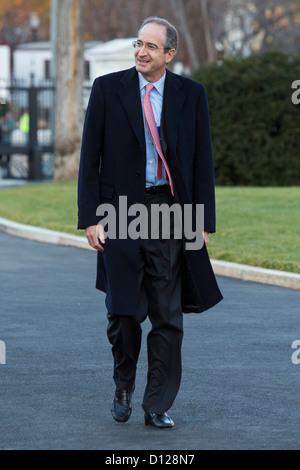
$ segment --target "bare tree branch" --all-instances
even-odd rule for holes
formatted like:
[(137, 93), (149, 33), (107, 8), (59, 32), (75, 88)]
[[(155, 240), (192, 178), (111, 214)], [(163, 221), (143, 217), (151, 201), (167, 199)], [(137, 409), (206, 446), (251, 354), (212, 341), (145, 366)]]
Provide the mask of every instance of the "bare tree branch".
[(193, 38), (190, 30), (188, 24), (185, 10), (184, 5), (182, 0), (171, 0), (171, 4), (174, 12), (176, 16), (179, 26), (184, 37), (187, 45), (188, 51), (190, 58), (191, 68), (196, 69), (200, 66), (196, 51)]
[(204, 34), (206, 49), (208, 62), (213, 62), (215, 58), (215, 48), (213, 45), (210, 29), (210, 22), (208, 14), (207, 5), (207, 1), (205, 0), (200, 0), (200, 4), (202, 17), (203, 30)]

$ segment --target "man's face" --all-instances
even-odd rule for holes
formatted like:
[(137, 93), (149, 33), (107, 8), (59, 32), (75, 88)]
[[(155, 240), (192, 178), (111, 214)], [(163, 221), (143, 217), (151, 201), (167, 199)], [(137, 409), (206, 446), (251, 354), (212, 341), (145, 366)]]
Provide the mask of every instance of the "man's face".
[(146, 80), (153, 83), (160, 79), (164, 74), (167, 65), (172, 59), (175, 53), (174, 48), (165, 53), (164, 47), (166, 36), (166, 30), (164, 26), (155, 23), (151, 23), (144, 26), (140, 33), (138, 40), (144, 46), (135, 48), (135, 56), (136, 70), (142, 74)]

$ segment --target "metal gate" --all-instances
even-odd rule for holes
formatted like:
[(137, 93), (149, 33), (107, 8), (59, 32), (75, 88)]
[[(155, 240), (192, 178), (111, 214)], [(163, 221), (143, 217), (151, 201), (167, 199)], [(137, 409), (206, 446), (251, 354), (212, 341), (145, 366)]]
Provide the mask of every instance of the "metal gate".
[(8, 83), (0, 79), (0, 177), (23, 178), (33, 180), (41, 180), (51, 178), (53, 174), (54, 132), (54, 108), (55, 89), (51, 81), (35, 87), (33, 79), (29, 87), (22, 84), (22, 82), (13, 80)]

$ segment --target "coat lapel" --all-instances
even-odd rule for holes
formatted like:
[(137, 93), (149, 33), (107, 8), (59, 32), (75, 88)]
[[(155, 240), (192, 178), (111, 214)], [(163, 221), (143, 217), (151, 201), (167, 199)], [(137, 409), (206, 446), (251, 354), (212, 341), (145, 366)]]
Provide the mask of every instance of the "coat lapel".
[(122, 78), (120, 83), (121, 83), (118, 93), (120, 99), (128, 116), (129, 120), (138, 140), (138, 141), (144, 153), (146, 150), (145, 145), (144, 130), (143, 117), (140, 97), (138, 76), (135, 67), (128, 70)]
[[(185, 98), (185, 93), (181, 91), (182, 83), (173, 73), (167, 70), (166, 80), (165, 84), (162, 115), (161, 130), (162, 147), (165, 155), (167, 155), (167, 147), (175, 152), (178, 134), (177, 130), (180, 117)], [(118, 95), (123, 105), (141, 148), (145, 154), (145, 143), (143, 117), (142, 109), (139, 90), (139, 82), (137, 73), (134, 66), (124, 74), (120, 82), (120, 87), (118, 91)]]
[(167, 146), (175, 152), (178, 135), (178, 126), (184, 102), (186, 97), (184, 92), (181, 91), (182, 83), (173, 73), (167, 70), (166, 80), (165, 84), (163, 105), (162, 118), (162, 142), (163, 150), (166, 156)]

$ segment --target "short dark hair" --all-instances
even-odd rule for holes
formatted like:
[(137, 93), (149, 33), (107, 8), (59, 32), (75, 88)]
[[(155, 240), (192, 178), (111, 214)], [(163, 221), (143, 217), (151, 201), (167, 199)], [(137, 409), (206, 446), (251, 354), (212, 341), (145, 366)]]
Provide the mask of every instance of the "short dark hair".
[(144, 20), (138, 32), (138, 33), (148, 24), (154, 23), (162, 26), (165, 27), (166, 31), (166, 38), (164, 46), (165, 50), (165, 52), (171, 49), (175, 49), (175, 51), (176, 51), (178, 47), (179, 37), (177, 29), (167, 20), (162, 18), (156, 17), (149, 17)]

